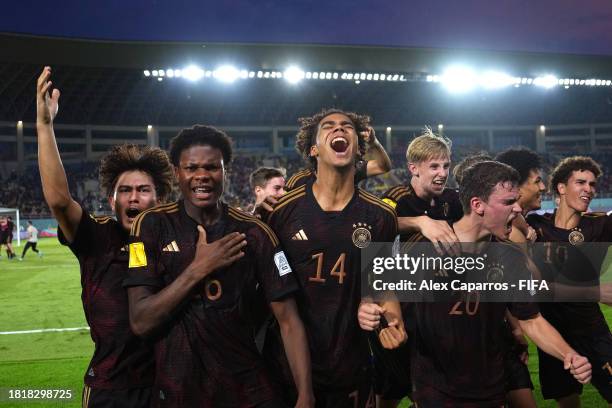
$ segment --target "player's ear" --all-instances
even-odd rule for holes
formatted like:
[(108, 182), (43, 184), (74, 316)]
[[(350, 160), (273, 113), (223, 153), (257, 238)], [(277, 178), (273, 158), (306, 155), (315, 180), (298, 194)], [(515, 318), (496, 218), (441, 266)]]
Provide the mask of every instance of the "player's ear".
[(559, 195), (565, 195), (566, 193), (566, 184), (562, 183), (558, 183), (556, 187)]
[(173, 166), (174, 173), (176, 181), (177, 179), (178, 181), (179, 175), (179, 167), (177, 166)]
[(470, 205), (471, 211), (481, 216), (484, 214), (484, 202), (478, 197), (472, 197), (470, 200)]
[(108, 201), (112, 211), (115, 212), (115, 194), (112, 194), (108, 196)]
[(415, 163), (409, 162), (408, 165), (408, 170), (410, 171), (411, 175), (419, 177), (418, 176), (418, 169)]
[(316, 145), (312, 145), (310, 149), (310, 156), (313, 157), (317, 157), (319, 155), (318, 148)]

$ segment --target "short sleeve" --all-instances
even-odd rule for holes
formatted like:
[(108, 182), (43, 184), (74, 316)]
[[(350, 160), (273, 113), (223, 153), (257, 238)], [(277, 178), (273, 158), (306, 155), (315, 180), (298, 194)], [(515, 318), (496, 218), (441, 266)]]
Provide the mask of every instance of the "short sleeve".
[(93, 255), (100, 253), (107, 253), (110, 243), (110, 238), (109, 229), (114, 227), (115, 221), (110, 217), (105, 217), (95, 218), (81, 205), (82, 214), (72, 243), (69, 243), (60, 226), (58, 226), (58, 239), (61, 244), (69, 247), (76, 256)]
[(258, 242), (255, 251), (257, 279), (263, 288), (267, 302), (271, 302), (280, 300), (291, 294), (299, 289), (298, 282), (278, 239), (270, 227), (262, 223), (258, 222), (248, 233), (254, 238), (246, 241)]
[(133, 224), (129, 240), (129, 260), (127, 277), (123, 283), (123, 287), (140, 286), (151, 286), (160, 288), (164, 286), (163, 273), (163, 268), (159, 262), (161, 250), (159, 245), (160, 239), (160, 226), (161, 220), (159, 215), (155, 213), (144, 213), (136, 218)]

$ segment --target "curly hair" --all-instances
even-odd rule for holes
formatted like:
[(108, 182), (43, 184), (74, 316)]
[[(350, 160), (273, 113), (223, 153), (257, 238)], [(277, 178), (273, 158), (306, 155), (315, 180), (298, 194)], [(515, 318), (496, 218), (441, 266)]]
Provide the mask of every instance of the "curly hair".
[(182, 129), (176, 136), (171, 139), (169, 151), (172, 164), (178, 167), (181, 153), (192, 146), (199, 146), (206, 145), (220, 150), (222, 155), (225, 166), (229, 165), (232, 159), (232, 141), (226, 133), (212, 126), (204, 125), (194, 125), (194, 127)]
[(499, 153), (495, 158), (495, 160), (509, 165), (518, 171), (520, 176), (519, 185), (524, 184), (528, 179), (531, 171), (542, 169), (543, 165), (542, 160), (537, 153), (525, 147), (519, 147), (517, 148), (509, 148)]
[(125, 171), (141, 171), (151, 176), (155, 185), (156, 194), (159, 200), (163, 202), (168, 198), (172, 191), (174, 180), (174, 174), (173, 169), (166, 152), (163, 149), (131, 144), (114, 145), (107, 154), (102, 158), (99, 171), (99, 180), (102, 190), (109, 196), (113, 194), (117, 180)]
[(573, 157), (568, 157), (560, 161), (557, 166), (553, 169), (550, 175), (550, 179), (549, 188), (552, 193), (557, 194), (559, 193), (557, 187), (559, 183), (566, 184), (574, 171), (589, 171), (593, 173), (596, 178), (600, 177), (602, 173), (601, 167), (596, 161), (589, 157), (583, 156), (571, 156)]
[(299, 130), (296, 136), (296, 149), (303, 159), (310, 164), (311, 168), (316, 169), (317, 161), (315, 157), (310, 156), (311, 147), (316, 143), (316, 137), (320, 122), (326, 117), (333, 114), (341, 114), (346, 116), (353, 122), (358, 138), (359, 152), (362, 157), (365, 155), (366, 147), (365, 139), (361, 136), (361, 132), (367, 131), (371, 121), (370, 117), (366, 115), (362, 115), (352, 112), (348, 112), (338, 109), (325, 109), (309, 117), (303, 117), (298, 119), (300, 126)]

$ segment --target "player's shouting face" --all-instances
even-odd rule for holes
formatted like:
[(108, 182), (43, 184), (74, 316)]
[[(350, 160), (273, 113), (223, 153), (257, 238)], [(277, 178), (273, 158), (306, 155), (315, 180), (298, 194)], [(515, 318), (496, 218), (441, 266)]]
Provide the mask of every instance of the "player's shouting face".
[(356, 133), (355, 125), (348, 116), (340, 113), (334, 113), (325, 117), (320, 121), (316, 138), (316, 142), (311, 148), (310, 155), (316, 157), (319, 163), (329, 165), (335, 167), (341, 167), (354, 166), (359, 149), (357, 131)]
[(409, 169), (412, 175), (416, 177), (416, 181), (421, 187), (427, 198), (439, 197), (443, 192), (448, 178), (450, 165), (450, 158), (445, 155), (441, 156), (435, 157), (416, 163), (409, 163)]
[(112, 196), (108, 198), (111, 207), (124, 229), (129, 231), (134, 220), (139, 213), (158, 204), (154, 181), (150, 175), (144, 172), (136, 170), (122, 172), (118, 178)]
[(487, 201), (482, 201), (483, 221), (483, 226), (498, 239), (503, 240), (508, 239), (512, 229), (512, 220), (522, 212), (522, 209), (518, 203), (519, 196), (518, 187), (509, 182), (500, 182), (495, 187), (491, 193)]
[(193, 145), (183, 150), (180, 155), (178, 167), (175, 168), (177, 178), (182, 195), (186, 201), (199, 208), (207, 208), (216, 206), (223, 192), (225, 170), (223, 156), (221, 150), (207, 145)]

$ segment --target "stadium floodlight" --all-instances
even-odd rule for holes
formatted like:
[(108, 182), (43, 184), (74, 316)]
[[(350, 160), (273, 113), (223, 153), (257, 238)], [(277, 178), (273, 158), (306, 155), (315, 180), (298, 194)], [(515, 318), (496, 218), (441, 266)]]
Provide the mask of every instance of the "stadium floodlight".
[(157, 78), (158, 82), (162, 82), (163, 80), (163, 78), (161, 77), (159, 77)]
[(451, 93), (460, 93), (467, 92), (473, 89), (477, 83), (477, 76), (471, 68), (463, 66), (451, 66), (442, 74), (440, 81)]
[(292, 84), (295, 84), (299, 82), (303, 79), (305, 78), (305, 72), (301, 69), (295, 66), (291, 66), (285, 70), (283, 76), (285, 80)]
[(373, 76), (373, 80), (376, 81), (378, 81), (380, 76), (378, 73), (375, 73)]
[(249, 71), (248, 76), (250, 78), (254, 78), (256, 74), (254, 71)]
[(152, 72), (152, 76), (155, 77), (159, 76), (158, 75), (158, 71), (157, 70), (153, 70)]
[(264, 77), (263, 76), (263, 71), (258, 71), (257, 73), (257, 77), (260, 78)]
[(610, 86), (612, 83), (612, 81), (610, 80), (606, 80), (606, 81), (605, 85), (608, 86)]
[(381, 74), (380, 76), (380, 80), (384, 81), (386, 78), (386, 74)]
[(358, 84), (356, 85), (360, 84), (361, 81), (359, 80), (355, 80), (355, 84)]
[(159, 72), (158, 73), (160, 77), (164, 77), (165, 75), (165, 70), (161, 69), (157, 71)]
[(392, 130), (392, 129), (390, 126), (386, 128), (386, 132), (390, 133)]
[(551, 75), (545, 75), (547, 76), (536, 77), (533, 81), (534, 85), (549, 89), (553, 87), (558, 85), (558, 80), (555, 76)]
[(200, 80), (204, 75), (204, 71), (200, 68), (199, 67), (194, 65), (190, 65), (182, 70), (182, 76), (185, 78), (190, 81), (195, 81), (193, 82)]
[(180, 69), (175, 69), (174, 72), (174, 76), (177, 78), (182, 77), (182, 70)]
[(166, 69), (166, 73), (167, 77), (172, 78), (174, 77), (174, 70), (172, 69)]
[(241, 70), (240, 73), (240, 78), (245, 79), (248, 77), (248, 71), (246, 70)]
[(148, 70), (144, 70), (143, 73), (145, 77), (149, 77), (151, 74), (152, 73)]
[(334, 80), (338, 79), (338, 73), (334, 72), (332, 76), (332, 77)]
[(479, 82), (482, 87), (486, 89), (497, 89), (509, 86), (515, 83), (514, 78), (509, 75), (502, 72), (492, 71), (487, 71), (479, 78)]
[(225, 83), (231, 83), (238, 79), (240, 75), (238, 69), (233, 66), (229, 65), (224, 65), (213, 71), (213, 77), (218, 80)]

